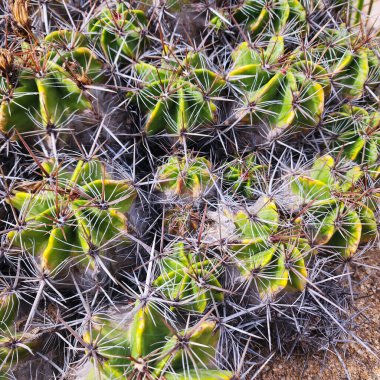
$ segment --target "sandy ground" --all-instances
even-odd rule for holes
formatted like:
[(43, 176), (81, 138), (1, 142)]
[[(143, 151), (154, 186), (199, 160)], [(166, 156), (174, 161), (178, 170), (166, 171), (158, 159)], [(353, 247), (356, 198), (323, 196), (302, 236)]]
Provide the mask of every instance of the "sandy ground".
[[(380, 380), (380, 361), (365, 349), (357, 344), (351, 344), (347, 345), (342, 345), (339, 350), (340, 360), (336, 355), (331, 353), (324, 356), (316, 354), (308, 358), (304, 356), (295, 356), (288, 360), (281, 358), (274, 359), (271, 364), (266, 367), (258, 378), (260, 380), (317, 380), (321, 379), (332, 380), (341, 380), (345, 379), (358, 380)], [(360, 326), (356, 333), (356, 335), (369, 344), (376, 353), (380, 356), (380, 270), (373, 268), (362, 268), (357, 271), (355, 281), (368, 277), (366, 281), (356, 289), (360, 294), (355, 304), (357, 310), (364, 313), (357, 320)], [(373, 267), (380, 265), (380, 250), (376, 251), (372, 251), (368, 256), (366, 264)], [(346, 368), (343, 367), (341, 361), (345, 363)]]

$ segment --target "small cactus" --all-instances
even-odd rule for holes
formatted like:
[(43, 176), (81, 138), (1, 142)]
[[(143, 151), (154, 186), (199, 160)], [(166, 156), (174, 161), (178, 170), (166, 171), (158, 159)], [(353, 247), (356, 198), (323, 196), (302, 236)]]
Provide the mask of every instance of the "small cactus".
[(222, 183), (226, 186), (229, 192), (235, 192), (251, 199), (255, 196), (254, 192), (255, 186), (265, 175), (265, 165), (262, 164), (255, 153), (251, 153), (247, 155), (236, 159), (227, 163), (223, 169)]
[(262, 0), (246, 0), (241, 7), (240, 7), (234, 12), (233, 16), (236, 21), (243, 24), (249, 31), (254, 36), (262, 34), (271, 35), (277, 34), (283, 32), (288, 24), (293, 30), (299, 28), (303, 29), (306, 25), (306, 12), (300, 1), (296, 0), (276, 0), (272, 1)]
[(164, 132), (171, 135), (180, 136), (186, 132), (190, 132), (199, 127), (209, 125), (215, 121), (217, 108), (213, 100), (219, 95), (225, 85), (223, 78), (208, 68), (206, 62), (201, 53), (188, 53), (183, 61), (179, 62), (179, 58), (175, 56), (170, 47), (165, 45), (163, 62), (159, 67), (142, 62), (136, 64), (135, 69), (138, 81), (138, 88), (128, 95), (132, 100), (146, 116), (144, 130), (149, 136)]
[(146, 35), (148, 25), (148, 21), (143, 11), (129, 9), (125, 4), (121, 3), (114, 9), (104, 8), (99, 15), (91, 19), (88, 28), (91, 38), (109, 61), (114, 63), (118, 60), (124, 61), (127, 59), (136, 59), (146, 49), (148, 42)]
[(184, 379), (190, 379), (189, 372), (194, 371), (199, 379), (229, 379), (233, 376), (228, 372), (208, 369), (214, 357), (219, 335), (215, 322), (206, 320), (198, 323), (184, 331), (177, 331), (167, 323), (159, 313), (156, 305), (151, 304), (143, 305), (137, 302), (130, 322), (110, 322), (107, 316), (95, 318), (90, 329), (84, 333), (84, 340), (92, 349), (96, 349), (96, 354), (89, 352), (89, 356), (93, 362), (92, 371), (84, 378), (91, 380), (102, 374), (108, 379), (119, 378), (128, 375), (132, 377), (144, 376), (156, 379), (163, 378)]
[(311, 59), (312, 61), (321, 62), (324, 67), (328, 72), (338, 96), (343, 99), (357, 99), (362, 97), (364, 92), (366, 83), (370, 72), (370, 65), (369, 56), (372, 55), (371, 50), (363, 43), (358, 35), (354, 35), (343, 26), (339, 29), (326, 29), (319, 37), (319, 43), (315, 46), (307, 50), (303, 54), (307, 60)]
[(275, 203), (267, 198), (260, 198), (252, 207), (246, 210), (240, 210), (233, 214), (234, 223), (237, 230), (237, 238), (233, 238), (233, 242), (228, 243), (228, 247), (232, 252), (231, 263), (236, 266), (246, 282), (254, 284), (261, 297), (270, 296), (286, 287), (303, 290), (307, 280), (307, 271), (305, 263), (305, 259), (312, 251), (305, 239), (294, 237), (286, 231), (281, 231), (279, 216)]
[[(319, 65), (307, 60), (301, 61), (293, 61), (284, 57), (284, 41), (281, 36), (272, 37), (266, 49), (252, 49), (248, 43), (242, 43), (234, 52), (232, 57), (234, 64), (228, 76), (229, 81), (243, 97), (243, 103), (242, 108), (238, 110), (237, 117), (239, 122), (245, 125), (263, 125), (269, 128), (269, 135), (276, 135), (293, 126), (300, 130), (315, 127), (320, 122), (324, 108), (325, 97), (329, 92), (329, 82), (326, 71)], [(287, 61), (286, 66), (281, 61)]]
[(18, 333), (14, 335), (8, 336), (0, 336), (0, 360), (1, 360), (3, 369), (8, 369), (11, 367), (15, 367), (15, 362), (19, 365), (29, 360), (33, 357), (34, 352), (42, 348), (47, 337), (47, 334), (42, 332), (29, 332), (25, 333)]
[(195, 157), (195, 158), (184, 156), (185, 157), (171, 156), (167, 162), (158, 169), (157, 180), (157, 188), (161, 191), (176, 197), (190, 197), (194, 199), (198, 198), (213, 186), (211, 163), (203, 157)]
[(362, 176), (362, 172), (358, 166), (353, 166), (349, 169), (345, 168), (343, 173), (334, 177), (333, 173), (336, 169), (336, 164), (333, 158), (327, 155), (316, 160), (308, 173), (295, 177), (292, 186), (293, 191), (300, 196), (305, 212), (305, 223), (311, 237), (312, 244), (325, 245), (344, 258), (348, 258), (354, 255), (360, 243), (368, 242), (376, 236), (376, 220), (373, 210), (360, 202), (360, 194), (346, 196), (353, 189), (355, 184)]
[(366, 168), (372, 177), (377, 178), (380, 173), (380, 166), (379, 162), (380, 156), (379, 146), (380, 138), (380, 115), (377, 111), (369, 112), (363, 108), (346, 104), (341, 107), (338, 111), (327, 115), (324, 125), (329, 143), (329, 147), (334, 150), (336, 156), (341, 155), (350, 160)]
[(156, 183), (155, 187), (159, 191), (160, 201), (164, 208), (164, 224), (168, 232), (177, 236), (186, 236), (190, 233), (198, 228), (201, 220), (200, 209), (204, 199), (212, 195), (214, 184), (214, 178), (211, 164), (205, 157), (186, 155), (182, 157), (178, 156), (171, 156), (166, 163), (158, 168), (156, 178)]
[(223, 301), (222, 286), (217, 279), (218, 273), (218, 266), (212, 260), (202, 257), (202, 253), (198, 253), (188, 248), (182, 243), (176, 243), (169, 254), (165, 255), (159, 264), (160, 266), (160, 276), (154, 281), (154, 285), (170, 300), (174, 302), (178, 302), (179, 307), (202, 313), (204, 312), (208, 304), (215, 303)]
[[(59, 126), (64, 124), (75, 113), (91, 107), (91, 102), (85, 97), (85, 88), (92, 83), (101, 80), (102, 66), (94, 54), (86, 45), (86, 39), (82, 34), (64, 30), (53, 32), (46, 37), (42, 44), (42, 51), (30, 45), (25, 45), (24, 50), (25, 59), (19, 59), (7, 63), (7, 67), (0, 78), (0, 86), (5, 89), (1, 102), (0, 113), (0, 130), (4, 133), (10, 133), (14, 130), (19, 133), (34, 132), (40, 123), (45, 130), (47, 135), (57, 134)], [(13, 75), (11, 79), (9, 75), (11, 71)]]
[(13, 246), (17, 246), (38, 258), (42, 269), (53, 274), (71, 262), (84, 268), (89, 267), (93, 269), (98, 265), (97, 260), (107, 249), (107, 244), (113, 241), (115, 246), (116, 240), (127, 241), (124, 234), (128, 229), (128, 222), (126, 216), (136, 196), (136, 192), (130, 184), (126, 181), (111, 179), (99, 160), (94, 159), (87, 162), (79, 161), (75, 168), (71, 170), (54, 161), (47, 161), (41, 164), (41, 168), (45, 177), (41, 182), (37, 182), (25, 187), (19, 191), (15, 191), (8, 201), (13, 207), (19, 211), (21, 224), (8, 234), (8, 238)]

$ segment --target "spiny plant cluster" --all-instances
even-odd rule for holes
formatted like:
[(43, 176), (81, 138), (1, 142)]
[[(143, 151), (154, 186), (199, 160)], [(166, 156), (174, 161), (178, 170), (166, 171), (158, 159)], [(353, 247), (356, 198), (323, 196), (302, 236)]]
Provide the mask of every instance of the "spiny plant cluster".
[(380, 111), (380, 44), (370, 16), (373, 2), (346, 0), (244, 0), (58, 1), (10, 0), (0, 8), (0, 175), (0, 379), (45, 379), (228, 380), (256, 378), (276, 354), (308, 353), (320, 350), (339, 352), (339, 343), (354, 341), (373, 353), (372, 347), (355, 335), (357, 313), (351, 314), (356, 295), (356, 269), (365, 265), (366, 253), (378, 243), (380, 214)]

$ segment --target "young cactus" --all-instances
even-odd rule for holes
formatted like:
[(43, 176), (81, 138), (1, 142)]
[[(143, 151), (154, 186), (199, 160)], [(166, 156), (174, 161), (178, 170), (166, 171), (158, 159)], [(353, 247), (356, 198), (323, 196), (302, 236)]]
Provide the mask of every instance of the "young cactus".
[(226, 187), (228, 192), (233, 193), (237, 193), (247, 198), (252, 199), (256, 193), (254, 193), (255, 185), (265, 177), (265, 165), (261, 163), (258, 157), (254, 152), (249, 154), (238, 158), (227, 163), (223, 169), (222, 178), (222, 184)]
[(159, 67), (143, 62), (138, 63), (134, 66), (138, 81), (137, 88), (128, 95), (146, 117), (144, 130), (147, 135), (154, 135), (165, 132), (180, 138), (184, 133), (194, 131), (196, 128), (209, 125), (215, 121), (217, 109), (213, 99), (219, 95), (225, 84), (222, 77), (209, 69), (207, 61), (201, 53), (188, 53), (183, 60), (176, 56), (169, 46), (164, 47), (162, 63)]
[(163, 214), (164, 224), (168, 232), (177, 236), (188, 236), (192, 231), (197, 230), (201, 219), (199, 212), (204, 199), (212, 194), (214, 183), (214, 178), (211, 163), (203, 157), (194, 157), (190, 155), (186, 155), (182, 157), (178, 156), (171, 156), (166, 163), (158, 168), (156, 179), (156, 188), (160, 193), (160, 202), (164, 207)]
[(243, 24), (248, 30), (252, 36), (264, 35), (265, 36), (279, 34), (284, 31), (287, 25), (291, 26), (292, 30), (305, 29), (306, 25), (306, 12), (300, 1), (296, 0), (275, 0), (271, 1), (263, 0), (246, 0), (241, 7), (236, 10), (233, 15), (234, 19), (239, 23)]
[(368, 57), (372, 55), (371, 51), (360, 38), (360, 35), (356, 34), (342, 26), (340, 29), (325, 29), (319, 37), (318, 43), (313, 47), (304, 51), (302, 56), (309, 60), (320, 63), (328, 72), (337, 94), (340, 99), (357, 99), (362, 97), (369, 77), (371, 62)]
[(219, 333), (215, 321), (203, 320), (183, 331), (178, 331), (164, 320), (163, 316), (159, 313), (156, 305), (149, 303), (145, 305), (137, 302), (130, 319), (125, 319), (118, 322), (110, 320), (109, 316), (104, 315), (96, 317), (82, 338), (87, 345), (88, 353), (91, 362), (91, 369), (80, 379), (93, 380), (98, 378), (107, 379), (119, 379), (127, 377), (133, 378), (170, 379), (228, 380), (232, 378), (232, 373), (212, 369), (216, 346), (219, 339)]
[(184, 243), (180, 242), (174, 245), (167, 255), (165, 255), (159, 264), (160, 268), (160, 276), (153, 282), (157, 288), (165, 297), (173, 302), (178, 303), (178, 307), (199, 313), (203, 313), (209, 304), (214, 304), (223, 301), (222, 287), (217, 278), (219, 270), (216, 263), (212, 260), (206, 258), (202, 252), (197, 252), (189, 247), (186, 247)]
[(120, 266), (123, 262), (117, 251), (129, 241), (126, 235), (129, 225), (126, 215), (131, 208), (133, 202), (136, 197), (136, 191), (127, 180), (113, 180), (107, 172), (103, 164), (97, 158), (86, 161), (80, 160), (75, 168), (64, 167), (63, 163), (52, 160), (44, 162), (40, 166), (44, 178), (40, 182), (22, 184), (19, 190), (15, 190), (8, 200), (11, 206), (19, 211), (19, 224), (7, 235), (12, 246), (18, 247), (37, 258), (42, 269), (47, 273), (54, 275), (71, 265), (81, 268), (81, 271), (94, 270), (100, 266), (110, 266), (102, 262), (102, 256), (107, 255), (108, 251), (114, 252), (111, 259)]
[(207, 193), (213, 187), (213, 180), (211, 163), (205, 158), (200, 156), (196, 157), (184, 156), (185, 157), (171, 156), (165, 164), (159, 167), (157, 177), (157, 187), (160, 191), (172, 196), (182, 198), (189, 197), (193, 199), (196, 199)]
[(295, 61), (290, 57), (285, 58), (284, 51), (284, 39), (277, 35), (270, 40), (265, 50), (261, 48), (253, 49), (247, 42), (243, 43), (234, 51), (232, 56), (234, 63), (228, 77), (230, 82), (243, 99), (243, 105), (237, 112), (236, 116), (239, 122), (244, 125), (256, 125), (270, 129), (268, 135), (274, 137), (293, 126), (299, 130), (316, 127), (320, 121), (324, 108), (325, 97), (329, 92), (329, 81), (326, 70), (312, 61), (304, 60)]
[(354, 255), (360, 243), (368, 242), (376, 236), (377, 229), (375, 216), (371, 208), (361, 202), (361, 194), (355, 194), (354, 186), (363, 174), (359, 167), (343, 168), (341, 175), (337, 169), (337, 165), (331, 156), (326, 155), (316, 160), (310, 170), (306, 173), (295, 177), (292, 186), (294, 193), (298, 194), (303, 208), (302, 212), (304, 224), (311, 241), (315, 245), (326, 246), (346, 259)]
[(279, 216), (275, 203), (268, 198), (262, 197), (251, 207), (237, 211), (232, 217), (235, 225), (237, 238), (233, 237), (232, 241), (228, 242), (228, 248), (231, 252), (231, 262), (238, 270), (246, 283), (253, 285), (261, 297), (269, 297), (286, 287), (290, 289), (303, 290), (307, 280), (307, 271), (305, 263), (305, 259), (312, 251), (306, 240), (293, 235), (294, 231), (281, 231)]
[(62, 125), (76, 113), (92, 107), (86, 95), (86, 86), (101, 80), (102, 66), (94, 54), (86, 45), (86, 38), (79, 33), (64, 30), (52, 32), (41, 43), (41, 51), (35, 47), (27, 44), (24, 48), (24, 59), (14, 60), (11, 67), (6, 69), (8, 73), (12, 72), (16, 73), (10, 81), (9, 74), (0, 78), (0, 86), (4, 90), (0, 110), (0, 129), (3, 133), (8, 134), (15, 130), (19, 133), (35, 133), (38, 128), (44, 128), (47, 135), (55, 137), (59, 131), (58, 127)]
[(148, 21), (143, 11), (130, 9), (123, 3), (119, 3), (115, 9), (104, 8), (99, 15), (91, 19), (88, 28), (91, 37), (95, 42), (96, 46), (100, 49), (108, 60), (114, 64), (119, 60), (125, 61), (129, 59), (134, 60), (138, 58), (140, 54), (144, 52), (148, 44), (147, 36)]
[(345, 104), (336, 112), (327, 115), (326, 119), (323, 125), (326, 133), (329, 144), (329, 148), (333, 150), (336, 155), (341, 155), (346, 158), (353, 161), (362, 167), (367, 169), (372, 178), (377, 178), (380, 173), (380, 113), (375, 111), (369, 113), (365, 108)]

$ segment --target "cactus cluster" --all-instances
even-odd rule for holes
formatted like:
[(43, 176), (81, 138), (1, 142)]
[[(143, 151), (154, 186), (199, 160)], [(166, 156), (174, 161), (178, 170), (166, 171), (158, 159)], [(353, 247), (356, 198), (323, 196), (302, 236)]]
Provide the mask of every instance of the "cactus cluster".
[(297, 0), (133, 1), (86, 1), (78, 0), (39, 2), (16, 0), (0, 6), (6, 16), (0, 19), (0, 58), (0, 379), (69, 379), (230, 380), (255, 378), (276, 353), (292, 353), (301, 341), (303, 349), (339, 352), (339, 342), (357, 337), (350, 327), (357, 314), (350, 315), (356, 292), (355, 268), (365, 264), (365, 254), (378, 243), (380, 216), (380, 56), (379, 41), (362, 1)]

